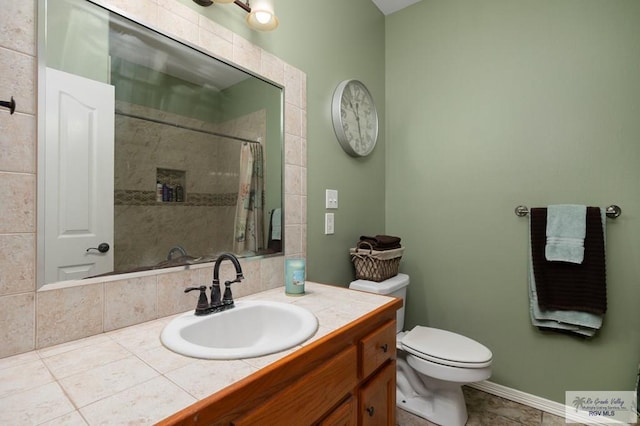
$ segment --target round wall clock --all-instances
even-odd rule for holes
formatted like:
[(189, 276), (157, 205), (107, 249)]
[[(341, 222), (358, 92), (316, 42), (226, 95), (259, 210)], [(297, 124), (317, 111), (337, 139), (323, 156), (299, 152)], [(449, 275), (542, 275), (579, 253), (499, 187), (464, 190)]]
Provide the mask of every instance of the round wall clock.
[(358, 80), (351, 79), (340, 82), (334, 91), (332, 103), (332, 117), (335, 134), (342, 148), (350, 155), (356, 157), (369, 155), (375, 147), (378, 135), (378, 120), (377, 111), (372, 97), (366, 86)]

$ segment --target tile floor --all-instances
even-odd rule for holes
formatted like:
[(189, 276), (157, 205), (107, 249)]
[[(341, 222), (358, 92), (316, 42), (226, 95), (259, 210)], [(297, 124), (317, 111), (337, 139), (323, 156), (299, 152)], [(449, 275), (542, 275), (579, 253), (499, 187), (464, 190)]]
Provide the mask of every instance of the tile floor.
[[(565, 419), (524, 405), (465, 386), (463, 388), (467, 405), (469, 418), (466, 424), (468, 426), (516, 426), (520, 425), (531, 426), (537, 425), (554, 426), (566, 425)], [(434, 424), (398, 408), (396, 420), (397, 426), (434, 426)]]

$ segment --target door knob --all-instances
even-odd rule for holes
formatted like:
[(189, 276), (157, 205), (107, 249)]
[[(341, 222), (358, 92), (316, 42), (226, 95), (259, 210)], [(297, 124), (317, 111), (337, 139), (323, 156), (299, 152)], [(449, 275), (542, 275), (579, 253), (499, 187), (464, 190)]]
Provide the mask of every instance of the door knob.
[(85, 251), (88, 252), (92, 250), (96, 250), (101, 253), (105, 253), (109, 251), (110, 247), (108, 243), (103, 243), (100, 243), (97, 248), (89, 248)]

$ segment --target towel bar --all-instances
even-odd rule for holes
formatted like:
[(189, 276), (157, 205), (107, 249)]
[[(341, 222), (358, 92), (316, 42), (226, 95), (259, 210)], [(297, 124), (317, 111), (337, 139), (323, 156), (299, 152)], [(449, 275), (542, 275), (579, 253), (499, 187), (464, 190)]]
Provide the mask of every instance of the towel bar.
[[(611, 205), (606, 208), (606, 215), (608, 218), (615, 219), (621, 215), (622, 211), (620, 207), (616, 205)], [(515, 214), (519, 217), (523, 217), (528, 215), (529, 211), (528, 207), (520, 205), (515, 208)]]

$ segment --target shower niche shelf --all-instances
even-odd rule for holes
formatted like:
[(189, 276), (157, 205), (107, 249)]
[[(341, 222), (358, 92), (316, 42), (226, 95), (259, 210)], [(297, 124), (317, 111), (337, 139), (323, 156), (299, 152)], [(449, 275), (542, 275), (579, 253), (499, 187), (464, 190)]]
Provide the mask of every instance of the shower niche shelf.
[(161, 168), (156, 168), (156, 202), (163, 203), (183, 203), (187, 200), (186, 187), (186, 171), (180, 170)]

